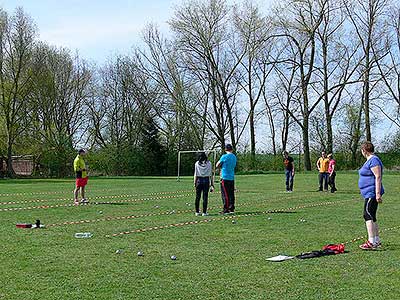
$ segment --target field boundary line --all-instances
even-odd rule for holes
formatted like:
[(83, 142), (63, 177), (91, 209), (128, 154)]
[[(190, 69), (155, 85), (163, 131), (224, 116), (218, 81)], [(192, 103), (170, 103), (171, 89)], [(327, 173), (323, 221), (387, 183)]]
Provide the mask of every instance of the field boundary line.
[[(347, 241), (342, 243), (342, 244), (346, 245), (349, 244), (362, 240), (367, 239), (368, 237), (364, 235), (365, 236), (360, 236)], [(379, 233), (383, 233), (388, 231), (392, 231), (400, 229), (400, 226), (395, 226), (387, 228), (379, 229)]]
[[(182, 190), (178, 191), (164, 192), (153, 193), (133, 194), (111, 195), (99, 196), (95, 196), (89, 199), (116, 199), (120, 198), (137, 197), (150, 196), (157, 195), (161, 195), (176, 194), (193, 192), (193, 190)], [(49, 199), (42, 199), (26, 200), (18, 201), (0, 202), (0, 205), (27, 204), (28, 203), (38, 203), (56, 201), (71, 201), (74, 199), (71, 197), (67, 198)]]
[(201, 224), (216, 221), (231, 219), (236, 219), (244, 217), (250, 217), (262, 215), (267, 214), (279, 213), (283, 213), (305, 208), (310, 208), (317, 207), (326, 206), (334, 204), (341, 204), (351, 201), (346, 199), (345, 201), (341, 200), (342, 201), (327, 201), (319, 203), (309, 204), (286, 208), (269, 210), (263, 212), (259, 212), (249, 213), (238, 215), (232, 215), (221, 217), (192, 221), (183, 222), (157, 226), (143, 228), (111, 234), (105, 236), (108, 238), (126, 235), (131, 234), (144, 232), (177, 227), (181, 227), (189, 225)]
[(186, 197), (194, 195), (191, 193), (187, 194), (173, 195), (156, 197), (152, 197), (133, 199), (120, 200), (100, 202), (90, 202), (86, 204), (77, 206), (72, 203), (64, 204), (47, 205), (37, 206), (20, 207), (12, 208), (4, 208), (0, 209), (0, 212), (31, 210), (40, 209), (45, 209), (65, 207), (78, 207), (85, 206), (102, 205), (120, 203), (130, 203), (155, 200), (170, 199)]

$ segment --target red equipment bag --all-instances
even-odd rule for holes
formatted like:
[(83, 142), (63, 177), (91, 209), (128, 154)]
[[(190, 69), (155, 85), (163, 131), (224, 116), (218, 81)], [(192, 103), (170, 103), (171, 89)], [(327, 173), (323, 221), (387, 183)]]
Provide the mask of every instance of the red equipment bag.
[(334, 251), (335, 254), (340, 254), (344, 253), (345, 249), (345, 245), (343, 244), (328, 244), (323, 247), (322, 250), (327, 250)]

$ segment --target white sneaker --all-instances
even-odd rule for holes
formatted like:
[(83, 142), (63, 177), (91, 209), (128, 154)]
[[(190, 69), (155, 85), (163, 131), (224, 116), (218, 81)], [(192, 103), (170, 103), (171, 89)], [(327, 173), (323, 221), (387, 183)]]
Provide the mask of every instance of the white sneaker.
[(206, 213), (204, 213), (202, 214), (203, 218), (204, 216), (208, 216), (210, 214)]
[(81, 201), (82, 204), (87, 204), (89, 201), (85, 198), (84, 197)]
[(201, 213), (197, 213), (196, 211), (195, 216), (201, 216)]

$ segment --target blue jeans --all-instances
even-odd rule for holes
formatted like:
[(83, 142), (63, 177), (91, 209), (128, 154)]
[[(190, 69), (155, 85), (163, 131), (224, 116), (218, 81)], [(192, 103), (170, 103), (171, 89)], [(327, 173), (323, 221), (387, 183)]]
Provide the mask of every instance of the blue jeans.
[(329, 173), (325, 172), (321, 173), (319, 173), (319, 191), (326, 190), (327, 192), (328, 188), (328, 185)]
[(293, 170), (286, 170), (285, 168), (286, 184), (286, 190), (289, 191), (293, 191), (293, 187), (294, 179)]

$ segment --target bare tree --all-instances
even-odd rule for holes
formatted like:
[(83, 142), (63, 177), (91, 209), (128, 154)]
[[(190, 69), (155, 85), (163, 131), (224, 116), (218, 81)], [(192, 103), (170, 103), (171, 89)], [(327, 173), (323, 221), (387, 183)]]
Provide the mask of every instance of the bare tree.
[(193, 72), (197, 73), (199, 78), (204, 78), (207, 82), (207, 90), (209, 90), (213, 107), (217, 129), (218, 137), (222, 146), (225, 146), (225, 121), (228, 125), (230, 140), (235, 149), (237, 145), (237, 132), (235, 124), (235, 116), (234, 109), (239, 91), (235, 77), (238, 68), (246, 53), (246, 49), (243, 49), (242, 53), (233, 53), (232, 46), (233, 42), (232, 37), (234, 36), (231, 25), (229, 22), (229, 9), (225, 1), (219, 0), (209, 0), (205, 1), (193, 0), (183, 4), (175, 11), (175, 15), (169, 23), (176, 36), (176, 41), (178, 49), (185, 59), (187, 65)]
[(354, 29), (361, 44), (364, 56), (364, 60), (362, 65), (363, 83), (363, 107), (365, 118), (366, 140), (372, 140), (370, 114), (371, 106), (370, 102), (372, 87), (376, 84), (371, 84), (373, 79), (372, 72), (378, 59), (374, 54), (373, 48), (377, 49), (381, 47), (379, 45), (383, 31), (382, 17), (385, 13), (385, 11), (388, 6), (389, 0), (370, 0), (366, 1), (362, 0), (355, 0), (351, 1), (344, 1), (345, 7)]
[(39, 138), (41, 149), (54, 149), (58, 153), (57, 157), (60, 161), (60, 165), (58, 169), (58, 176), (64, 176), (69, 173), (66, 169), (71, 153), (76, 145), (82, 144), (82, 138), (85, 134), (88, 128), (89, 123), (86, 111), (87, 111), (86, 100), (89, 96), (89, 86), (91, 82), (91, 72), (87, 64), (77, 56), (73, 57), (67, 49), (58, 49), (50, 47), (44, 44), (40, 44), (34, 51), (34, 59), (32, 65), (33, 75), (32, 80), (31, 91), (28, 97), (31, 115), (29, 119), (33, 122), (31, 126), (35, 131)]
[(22, 134), (25, 129), (23, 125), (25, 116), (24, 111), (27, 103), (26, 99), (29, 94), (32, 74), (31, 67), (32, 52), (35, 44), (35, 26), (31, 18), (24, 12), (22, 8), (17, 8), (14, 15), (10, 18), (4, 11), (0, 11), (0, 106), (2, 115), (4, 116), (7, 139), (7, 168), (8, 176), (12, 177), (15, 175), (13, 170), (12, 163), (13, 147), (18, 137)]
[[(383, 102), (379, 103), (375, 106), (395, 125), (400, 128), (400, 6), (396, 5), (391, 8), (391, 12), (388, 16), (388, 21), (386, 43), (386, 48), (383, 54), (376, 51), (374, 46), (372, 49), (375, 56), (382, 58), (377, 61), (377, 65), (381, 78), (385, 92), (384, 96), (382, 98)], [(391, 105), (387, 105), (388, 103), (393, 104), (395, 107)]]
[[(250, 130), (250, 150), (253, 166), (255, 161), (256, 147), (256, 135), (255, 131), (256, 125), (256, 109), (259, 102), (265, 94), (265, 88), (268, 78), (271, 74), (273, 69), (274, 60), (271, 55), (273, 48), (272, 40), (267, 37), (271, 30), (271, 26), (261, 14), (258, 7), (250, 1), (246, 1), (242, 7), (236, 7), (234, 11), (233, 20), (238, 33), (238, 40), (237, 44), (236, 57), (240, 63), (240, 68), (238, 74), (238, 83), (247, 96), (249, 105), (248, 122)], [(272, 132), (273, 151), (276, 152), (275, 139), (275, 131), (271, 107), (267, 104), (266, 111)], [(240, 56), (245, 53), (243, 58)]]
[(302, 130), (303, 138), (304, 160), (304, 166), (306, 170), (311, 170), (310, 148), (309, 137), (310, 116), (313, 111), (321, 100), (319, 97), (314, 103), (312, 101), (310, 88), (313, 82), (312, 79), (315, 72), (315, 63), (317, 47), (316, 46), (316, 33), (318, 28), (322, 22), (327, 0), (311, 1), (313, 0), (302, 1), (298, 0), (283, 3), (286, 8), (283, 14), (277, 11), (277, 20), (278, 32), (277, 36), (282, 36), (286, 38), (289, 43), (292, 43), (297, 55), (295, 63), (298, 69), (299, 75), (299, 84), (301, 91), (301, 98), (298, 104), (301, 112), (301, 119), (293, 113), (290, 107), (285, 108)]

